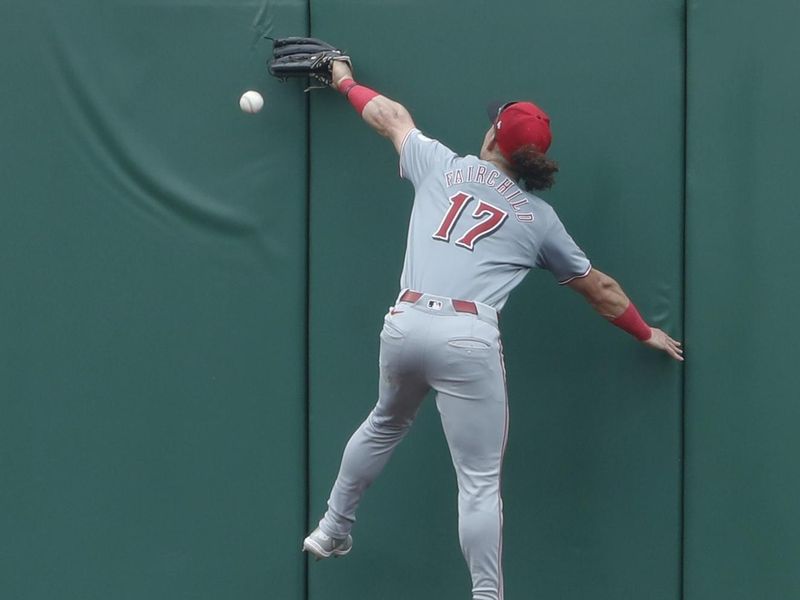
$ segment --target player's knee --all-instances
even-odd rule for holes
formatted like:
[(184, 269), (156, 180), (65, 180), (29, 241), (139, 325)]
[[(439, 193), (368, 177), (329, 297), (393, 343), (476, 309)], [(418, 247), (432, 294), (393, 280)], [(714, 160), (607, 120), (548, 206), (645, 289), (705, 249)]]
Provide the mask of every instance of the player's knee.
[(404, 435), (408, 430), (413, 422), (413, 419), (407, 419), (394, 416), (384, 416), (373, 413), (367, 420), (367, 427), (368, 433), (375, 437)]
[(463, 511), (488, 511), (495, 512), (499, 505), (500, 501), (500, 494), (499, 479), (488, 478), (478, 484), (469, 486), (463, 486), (459, 491), (459, 508)]

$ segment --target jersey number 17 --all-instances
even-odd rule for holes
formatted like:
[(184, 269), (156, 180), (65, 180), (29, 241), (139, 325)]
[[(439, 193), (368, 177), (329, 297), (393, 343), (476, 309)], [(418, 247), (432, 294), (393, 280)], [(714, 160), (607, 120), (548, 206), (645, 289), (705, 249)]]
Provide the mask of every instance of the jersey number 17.
[[(508, 216), (506, 212), (482, 200), (478, 200), (478, 203), (472, 215), (475, 219), (483, 219), (458, 239), (454, 244), (472, 251), (475, 244), (480, 240), (491, 235), (500, 228)], [(438, 229), (433, 235), (433, 239), (449, 242), (453, 228), (468, 204), (475, 198), (463, 192), (459, 192), (449, 198), (450, 205)]]

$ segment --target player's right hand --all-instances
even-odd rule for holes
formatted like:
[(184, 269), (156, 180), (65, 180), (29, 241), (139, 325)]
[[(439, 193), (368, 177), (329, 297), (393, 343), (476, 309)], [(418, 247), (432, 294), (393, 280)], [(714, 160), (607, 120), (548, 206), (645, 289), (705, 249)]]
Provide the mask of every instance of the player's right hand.
[(681, 343), (673, 339), (663, 331), (657, 328), (651, 328), (652, 336), (642, 343), (652, 348), (663, 351), (676, 360), (683, 362), (683, 351)]

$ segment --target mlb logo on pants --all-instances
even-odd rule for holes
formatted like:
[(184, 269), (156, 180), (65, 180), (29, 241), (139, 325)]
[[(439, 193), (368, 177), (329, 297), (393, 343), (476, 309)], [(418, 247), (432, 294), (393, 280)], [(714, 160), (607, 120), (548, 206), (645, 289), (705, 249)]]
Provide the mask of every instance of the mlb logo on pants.
[(441, 310), (443, 305), (444, 304), (440, 301), (436, 300), (428, 300), (427, 306), (431, 309), (436, 310)]

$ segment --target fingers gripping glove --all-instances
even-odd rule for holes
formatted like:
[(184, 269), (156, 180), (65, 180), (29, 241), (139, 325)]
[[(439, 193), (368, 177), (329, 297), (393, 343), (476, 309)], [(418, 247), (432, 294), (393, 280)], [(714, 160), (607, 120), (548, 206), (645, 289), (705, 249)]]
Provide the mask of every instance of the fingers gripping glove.
[(321, 40), (315, 38), (293, 37), (274, 39), (273, 55), (268, 66), (270, 74), (282, 80), (290, 78), (305, 77), (314, 78), (324, 86), (330, 86), (332, 79), (332, 65), (334, 61), (345, 61), (352, 70), (352, 64), (349, 57), (333, 46)]

